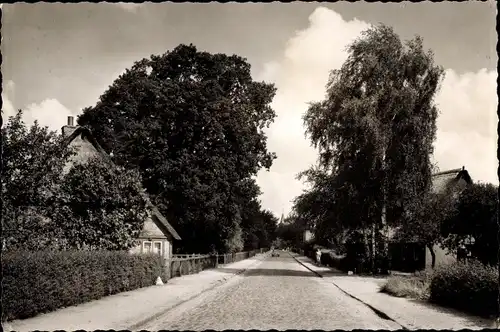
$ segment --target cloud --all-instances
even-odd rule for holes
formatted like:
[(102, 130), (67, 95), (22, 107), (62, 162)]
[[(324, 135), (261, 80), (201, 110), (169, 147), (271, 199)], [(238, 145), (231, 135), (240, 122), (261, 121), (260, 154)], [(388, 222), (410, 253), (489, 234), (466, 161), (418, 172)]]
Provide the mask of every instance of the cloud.
[(15, 89), (15, 85), (13, 81), (10, 80), (5, 82), (3, 86), (3, 90), (1, 95), (2, 99), (2, 115), (4, 118), (4, 124), (9, 116), (14, 116), (16, 111), (11, 100), (11, 99), (14, 94)]
[(32, 104), (27, 106), (24, 110), (23, 118), (26, 123), (30, 125), (33, 124), (34, 120), (37, 119), (40, 126), (47, 126), (50, 130), (57, 131), (59, 134), (62, 126), (66, 125), (67, 121), (67, 116), (71, 115), (75, 116), (79, 113), (73, 112), (60, 103), (57, 99), (49, 98), (37, 104)]
[(307, 108), (309, 102), (323, 99), (325, 94), (325, 87), (330, 71), (335, 68), (339, 68), (347, 58), (346, 48), (361, 32), (369, 27), (367, 23), (357, 20), (345, 21), (338, 13), (320, 6), (309, 16), (309, 27), (296, 33), (287, 43), (281, 59), (265, 64), (262, 72), (257, 75), (257, 79), (275, 83), (278, 90), (272, 105), (278, 116), (267, 132), (269, 150), (277, 153), (278, 158), (274, 163), (270, 171), (263, 170), (259, 172), (257, 181), (263, 192), (261, 198), (263, 207), (272, 210), (276, 215), (281, 215), (282, 211), (286, 214), (291, 210), (293, 198), (300, 194), (304, 187), (303, 183), (296, 179), (296, 175), (316, 162), (317, 153), (305, 136), (302, 120), (302, 116)]
[(498, 123), (496, 83), (497, 75), (496, 71), (487, 71), (483, 69), (474, 73), (467, 73), (460, 75), (450, 69), (445, 72), (445, 78), (436, 99), (440, 112), (437, 122), (438, 131), (435, 145), (434, 158), (441, 171), (465, 166), (474, 181), (488, 182), (498, 184), (497, 169), (498, 163), (496, 154), (497, 150), (497, 127)]
[[(36, 119), (41, 127), (46, 126), (51, 130), (61, 133), (61, 127), (65, 125), (67, 120), (67, 116), (73, 115), (74, 116), (78, 115), (78, 112), (73, 112), (63, 105), (56, 99), (52, 98), (48, 98), (39, 103), (34, 103), (22, 108), (23, 110), (23, 121), (30, 127)], [(11, 101), (11, 96), (13, 96), (15, 84), (11, 80), (4, 84), (4, 91), (2, 95), (4, 117), (5, 121), (9, 116), (14, 116), (18, 110), (13, 105)]]
[(116, 3), (112, 4), (115, 5), (127, 11), (132, 13), (136, 13), (139, 7), (143, 6), (145, 4), (143, 3), (125, 3), (121, 2), (120, 3)]
[[(269, 150), (277, 153), (278, 158), (269, 172), (264, 170), (259, 172), (257, 181), (263, 192), (261, 198), (263, 207), (271, 210), (277, 215), (290, 212), (293, 199), (300, 194), (304, 188), (304, 184), (296, 179), (297, 174), (316, 162), (317, 152), (310, 145), (309, 140), (305, 137), (302, 116), (307, 109), (309, 102), (321, 100), (325, 97), (325, 88), (330, 70), (339, 68), (347, 58), (346, 46), (356, 39), (362, 31), (370, 27), (368, 23), (357, 20), (346, 21), (335, 11), (320, 7), (309, 16), (309, 27), (296, 33), (287, 43), (280, 59), (265, 64), (262, 71), (256, 75), (257, 79), (275, 83), (278, 90), (272, 105), (277, 114), (276, 122), (267, 130)], [(497, 183), (496, 175), (496, 73), (481, 71), (460, 76), (449, 69), (436, 100), (442, 112), (438, 120), (438, 137), (436, 143), (435, 159), (441, 170), (466, 166), (474, 180), (479, 180)]]

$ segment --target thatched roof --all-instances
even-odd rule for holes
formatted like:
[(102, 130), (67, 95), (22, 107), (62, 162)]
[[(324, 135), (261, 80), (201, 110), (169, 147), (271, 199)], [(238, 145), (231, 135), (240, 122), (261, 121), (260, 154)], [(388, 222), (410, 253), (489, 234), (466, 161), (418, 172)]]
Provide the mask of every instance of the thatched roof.
[(462, 191), (465, 187), (467, 185), (472, 183), (472, 179), (467, 171), (464, 167), (461, 170), (460, 168), (436, 173), (432, 175), (432, 185), (434, 193), (445, 193), (451, 190), (456, 191)]
[[(100, 155), (105, 161), (111, 165), (115, 166), (115, 165), (111, 158), (100, 145), (92, 134), (91, 130), (86, 127), (82, 126), (78, 126), (64, 139), (64, 143), (67, 147), (79, 136), (83, 139), (85, 139), (91, 143), (94, 148), (98, 151)], [(147, 193), (142, 194), (146, 200), (149, 208), (153, 217), (160, 222), (162, 227), (170, 233), (175, 240), (181, 240), (181, 238), (174, 228), (160, 212), (155, 205), (152, 204)]]

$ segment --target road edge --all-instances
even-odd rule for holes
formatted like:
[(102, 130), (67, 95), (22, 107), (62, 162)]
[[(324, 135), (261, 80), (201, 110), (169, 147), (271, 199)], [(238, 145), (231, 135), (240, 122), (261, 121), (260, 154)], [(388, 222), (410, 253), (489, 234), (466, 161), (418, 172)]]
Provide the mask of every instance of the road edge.
[(179, 306), (185, 303), (194, 299), (199, 296), (216, 288), (221, 286), (226, 283), (230, 280), (239, 275), (259, 264), (264, 259), (268, 256), (268, 252), (262, 254), (257, 261), (253, 264), (230, 275), (232, 276), (222, 278), (213, 285), (193, 295), (186, 299), (182, 299), (182, 300), (146, 318), (134, 324), (127, 328), (127, 330), (132, 331), (141, 331), (140, 327), (145, 325), (158, 318)]
[[(354, 299), (358, 301), (371, 309), (376, 314), (383, 319), (392, 321), (393, 322), (399, 325), (404, 330), (410, 330), (409, 328), (392, 318), (388, 315), (382, 311), (365, 302), (364, 301), (349, 293), (332, 281), (330, 281), (332, 284), (345, 294)], [(295, 255), (294, 257), (291, 253), (289, 253), (292, 258), (301, 265), (318, 276), (318, 277), (323, 278), (323, 275), (322, 275), (318, 272), (310, 268), (297, 259)]]

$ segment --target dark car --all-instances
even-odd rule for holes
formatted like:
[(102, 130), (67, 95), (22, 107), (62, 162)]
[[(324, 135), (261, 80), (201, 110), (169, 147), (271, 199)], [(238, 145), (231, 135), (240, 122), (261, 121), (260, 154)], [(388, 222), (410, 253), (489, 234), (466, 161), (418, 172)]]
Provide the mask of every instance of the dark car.
[(274, 251), (272, 253), (272, 257), (279, 257), (279, 253)]

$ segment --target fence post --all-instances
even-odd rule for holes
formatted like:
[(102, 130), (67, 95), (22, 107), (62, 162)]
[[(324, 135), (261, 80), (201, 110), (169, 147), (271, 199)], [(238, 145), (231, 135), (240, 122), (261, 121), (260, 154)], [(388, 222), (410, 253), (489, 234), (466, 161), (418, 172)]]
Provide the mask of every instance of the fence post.
[(164, 262), (165, 265), (164, 266), (166, 278), (168, 280), (164, 281), (167, 282), (170, 278), (171, 280), (171, 260), (169, 258), (165, 257)]
[(218, 253), (215, 253), (215, 268), (218, 268), (219, 262), (219, 257)]

